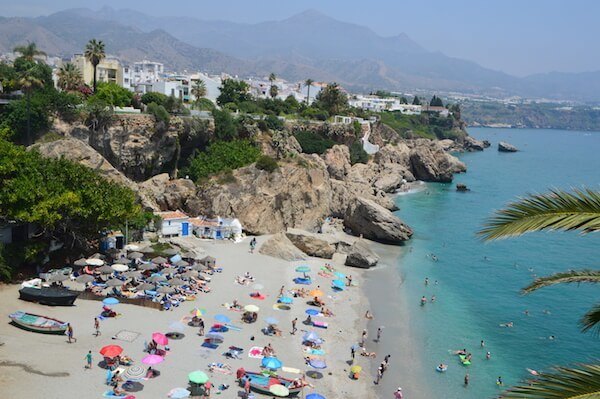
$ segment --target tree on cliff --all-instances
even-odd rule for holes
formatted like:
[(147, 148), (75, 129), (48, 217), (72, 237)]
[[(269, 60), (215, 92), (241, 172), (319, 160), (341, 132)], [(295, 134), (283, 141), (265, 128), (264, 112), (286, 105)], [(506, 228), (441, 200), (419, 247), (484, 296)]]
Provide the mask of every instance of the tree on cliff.
[[(554, 190), (545, 194), (532, 195), (510, 204), (504, 209), (498, 211), (485, 225), (479, 233), (486, 241), (522, 235), (531, 232), (552, 230), (567, 231), (578, 231), (585, 233), (600, 232), (600, 192), (586, 189), (569, 192)], [(581, 365), (576, 368), (557, 367), (555, 373), (544, 373), (529, 384), (515, 387), (503, 394), (503, 398), (595, 398), (600, 397), (600, 365)], [(558, 284), (579, 283), (600, 283), (600, 270), (571, 270), (544, 277), (538, 278), (522, 290), (525, 295), (541, 288)], [(597, 304), (583, 316), (580, 322), (583, 331), (600, 332), (600, 304)]]
[(313, 80), (309, 78), (304, 82), (305, 87), (307, 87), (307, 91), (306, 104), (308, 105), (310, 101), (310, 89), (312, 85), (314, 82)]
[(205, 82), (201, 79), (199, 79), (194, 82), (192, 89), (192, 94), (193, 94), (195, 98), (195, 103), (197, 107), (201, 102), (202, 98), (206, 96), (207, 92), (206, 86)]
[(31, 128), (31, 100), (32, 94), (35, 90), (43, 87), (44, 83), (42, 80), (35, 76), (34, 70), (30, 69), (20, 74), (18, 81), (22, 92), (24, 92), (26, 97), (26, 103), (27, 107), (26, 110), (27, 114), (26, 137), (26, 145), (30, 145), (32, 143)]
[(19, 46), (15, 47), (13, 51), (20, 54), (20, 58), (21, 57), (30, 62), (34, 62), (37, 57), (41, 57), (46, 55), (46, 53), (38, 49), (34, 42), (30, 42), (24, 46)]
[(434, 95), (430, 101), (430, 106), (436, 106), (443, 107), (443, 102), (440, 98), (435, 95)]
[(278, 94), (278, 87), (274, 83), (276, 80), (276, 75), (273, 73), (271, 73), (268, 78), (270, 83), (269, 96), (270, 94), (271, 98), (275, 98)]
[(97, 84), (97, 67), (100, 62), (105, 58), (105, 47), (103, 42), (95, 39), (91, 39), (86, 45), (85, 50), (85, 56), (88, 61), (92, 64), (93, 68), (93, 87), (95, 93)]
[(83, 85), (83, 77), (81, 71), (72, 63), (68, 62), (61, 66), (57, 72), (58, 80), (58, 86), (61, 90), (66, 91), (75, 91), (79, 89), (79, 87)]
[(339, 113), (343, 110), (348, 107), (348, 100), (347, 95), (343, 92), (341, 88), (336, 82), (328, 84), (324, 89), (320, 91), (316, 98), (316, 106), (327, 111), (330, 115), (334, 115)]
[(231, 103), (238, 105), (243, 102), (250, 101), (249, 86), (246, 82), (232, 79), (224, 79), (220, 88), (220, 94), (217, 98), (217, 104), (221, 106)]
[(421, 105), (421, 102), (418, 96), (415, 95), (415, 96), (412, 103), (414, 105)]

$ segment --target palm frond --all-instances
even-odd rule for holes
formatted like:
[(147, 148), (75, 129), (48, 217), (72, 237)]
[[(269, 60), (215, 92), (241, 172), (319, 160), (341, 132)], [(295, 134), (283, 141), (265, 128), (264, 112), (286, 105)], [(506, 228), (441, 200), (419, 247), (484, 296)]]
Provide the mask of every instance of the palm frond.
[(548, 193), (531, 195), (510, 204), (504, 209), (499, 210), (484, 224), (484, 228), (477, 233), (485, 240), (491, 240), (522, 235), (529, 232), (544, 230), (578, 230), (584, 233), (594, 232), (600, 230), (600, 192), (588, 189), (575, 190), (571, 193), (560, 190), (553, 190)]
[(524, 294), (528, 294), (541, 288), (558, 284), (579, 283), (600, 283), (600, 271), (596, 270), (571, 270), (569, 271), (556, 273), (550, 276), (542, 277), (536, 279), (529, 285), (520, 291)]
[(583, 332), (594, 331), (595, 334), (600, 334), (600, 304), (595, 306), (584, 315), (580, 322), (581, 327)]
[(529, 381), (525, 384), (514, 387), (501, 394), (500, 398), (513, 399), (590, 399), (600, 398), (600, 365), (583, 364), (575, 366), (577, 368), (556, 367), (552, 373), (543, 373), (536, 379)]

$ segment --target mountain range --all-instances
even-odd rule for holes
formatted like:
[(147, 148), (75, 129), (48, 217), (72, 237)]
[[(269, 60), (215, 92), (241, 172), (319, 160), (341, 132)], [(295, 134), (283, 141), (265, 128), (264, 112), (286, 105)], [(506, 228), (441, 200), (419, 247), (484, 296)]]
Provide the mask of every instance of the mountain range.
[(199, 69), (209, 72), (223, 72), (244, 76), (264, 76), (271, 72), (290, 80), (303, 80), (307, 78), (323, 81), (337, 81), (350, 89), (366, 91), (371, 89), (453, 91), (501, 96), (515, 95), (584, 101), (600, 101), (600, 71), (583, 73), (557, 73), (539, 74), (521, 78), (483, 67), (474, 62), (451, 57), (439, 52), (428, 51), (405, 34), (385, 38), (366, 27), (337, 20), (314, 10), (309, 10), (280, 21), (269, 21), (253, 24), (198, 19), (191, 17), (155, 17), (133, 10), (115, 10), (106, 6), (97, 11), (81, 8), (65, 10), (48, 16), (33, 18), (0, 18), (0, 52), (10, 51), (14, 46), (29, 41), (34, 41), (49, 54), (68, 56), (81, 51), (89, 38), (95, 38), (105, 41), (108, 52), (129, 62), (146, 59), (163, 62), (170, 69), (182, 71)]

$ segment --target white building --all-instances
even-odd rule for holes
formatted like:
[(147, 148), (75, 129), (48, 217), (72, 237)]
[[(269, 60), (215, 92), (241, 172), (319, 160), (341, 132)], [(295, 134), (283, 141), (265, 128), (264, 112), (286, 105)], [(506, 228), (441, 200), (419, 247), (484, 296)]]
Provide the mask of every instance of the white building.
[(240, 221), (235, 218), (222, 218), (218, 217), (215, 219), (210, 219), (202, 217), (196, 217), (189, 220), (193, 227), (193, 234), (200, 238), (223, 239), (236, 239), (241, 237), (243, 229)]
[(220, 94), (220, 87), (222, 83), (221, 77), (217, 76), (210, 76), (204, 73), (199, 72), (189, 76), (190, 84), (190, 101), (192, 102), (196, 100), (196, 99), (192, 92), (194, 85), (198, 80), (202, 80), (205, 84), (206, 90), (206, 94), (204, 97), (215, 103), (217, 98)]
[(399, 111), (403, 114), (408, 115), (419, 115), (422, 111), (421, 105), (406, 104), (402, 104), (399, 98), (390, 97), (380, 98), (382, 97), (373, 96), (355, 95), (349, 99), (349, 105), (361, 109), (375, 112), (392, 111)]
[(181, 236), (183, 237), (191, 235), (191, 231), (189, 219), (189, 216), (180, 211), (168, 211), (164, 212), (155, 212), (154, 214), (160, 217), (162, 221), (160, 227), (160, 234), (164, 237), (177, 237)]

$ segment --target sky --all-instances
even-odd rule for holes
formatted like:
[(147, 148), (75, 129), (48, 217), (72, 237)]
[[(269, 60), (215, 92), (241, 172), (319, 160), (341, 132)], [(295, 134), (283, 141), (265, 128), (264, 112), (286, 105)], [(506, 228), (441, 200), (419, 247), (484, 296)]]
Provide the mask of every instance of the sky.
[(152, 15), (192, 16), (202, 19), (216, 19), (249, 23), (283, 19), (307, 9), (314, 9), (340, 20), (367, 26), (384, 37), (405, 33), (428, 50), (442, 52), (447, 55), (474, 61), (484, 66), (519, 76), (547, 72), (579, 72), (600, 70), (600, 24), (596, 22), (600, 14), (600, 1), (594, 0), (408, 0), (240, 0), (174, 0), (168, 1), (94, 0), (0, 0), (0, 16), (34, 16), (45, 15), (68, 8), (83, 7), (98, 9), (105, 5), (118, 9), (130, 8)]

